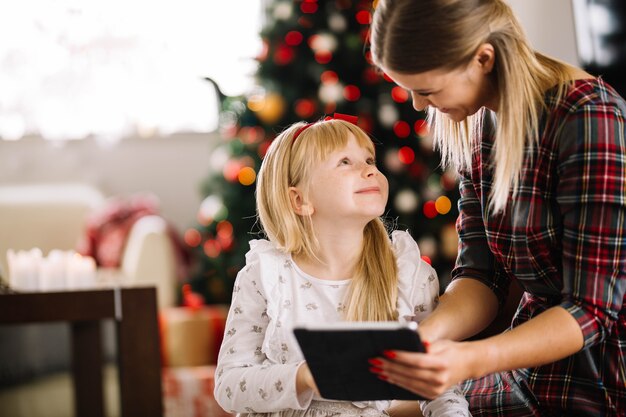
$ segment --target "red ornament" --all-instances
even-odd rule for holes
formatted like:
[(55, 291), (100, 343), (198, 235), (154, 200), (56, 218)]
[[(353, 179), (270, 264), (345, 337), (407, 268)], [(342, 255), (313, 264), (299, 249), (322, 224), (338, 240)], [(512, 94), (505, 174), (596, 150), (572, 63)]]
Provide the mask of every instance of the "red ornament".
[(303, 119), (307, 119), (311, 117), (314, 113), (316, 108), (314, 101), (309, 99), (300, 99), (295, 102), (294, 107), (295, 114), (299, 117)]
[(264, 158), (270, 145), (272, 141), (270, 140), (266, 140), (259, 145), (257, 152), (260, 158)]
[(185, 284), (182, 289), (183, 295), (183, 305), (193, 310), (197, 310), (201, 308), (204, 304), (204, 298), (200, 294), (193, 292), (189, 284)]
[(403, 121), (398, 121), (393, 125), (393, 130), (396, 136), (400, 138), (405, 138), (409, 136), (411, 132), (411, 130), (410, 126), (407, 122)]
[(323, 84), (334, 84), (338, 82), (339, 78), (336, 72), (329, 70), (322, 72), (320, 79)]
[(421, 258), (423, 260), (430, 265), (432, 265), (432, 261), (431, 261), (430, 257), (426, 256), (427, 255), (422, 255)]
[(353, 85), (349, 85), (345, 86), (343, 91), (343, 95), (345, 99), (352, 102), (356, 101), (360, 98), (361, 94), (360, 90), (357, 86)]
[(415, 122), (414, 126), (414, 130), (417, 135), (421, 136), (425, 136), (428, 132), (428, 125), (426, 121), (427, 120), (421, 119)]
[(423, 212), (426, 218), (432, 219), (435, 218), (438, 214), (435, 202), (431, 200), (429, 200), (424, 204), (423, 208)]
[(368, 84), (374, 84), (379, 82), (381, 78), (379, 73), (371, 67), (367, 67), (363, 72), (363, 80)]
[(295, 55), (294, 49), (286, 45), (279, 45), (274, 54), (274, 62), (278, 65), (286, 65), (290, 63), (294, 59)]
[(290, 46), (296, 46), (300, 44), (303, 40), (303, 35), (298, 31), (291, 31), (286, 34), (285, 39), (285, 43)]
[(358, 23), (363, 25), (367, 25), (371, 23), (371, 13), (366, 10), (362, 10), (356, 13), (356, 19)]
[(188, 229), (184, 234), (184, 242), (190, 247), (197, 247), (201, 242), (201, 235), (199, 231), (195, 229)]
[(408, 165), (412, 164), (415, 159), (415, 154), (412, 148), (408, 147), (409, 146), (404, 146), (398, 150), (398, 158), (403, 164)]
[(314, 53), (314, 58), (318, 63), (323, 65), (329, 63), (332, 59), (332, 53), (329, 51), (318, 51)]
[(394, 101), (398, 103), (402, 103), (406, 102), (409, 98), (409, 95), (408, 91), (401, 87), (397, 86), (392, 88), (391, 92), (391, 96)]
[(313, 27), (313, 22), (306, 16), (301, 16), (298, 20), (298, 24), (304, 28), (306, 28), (308, 29)]
[(394, 81), (385, 73), (383, 73), (383, 77), (386, 81), (391, 82), (393, 83)]
[(304, 1), (301, 5), (300, 8), (303, 13), (308, 14), (312, 14), (316, 12), (318, 8), (318, 7), (317, 3)]

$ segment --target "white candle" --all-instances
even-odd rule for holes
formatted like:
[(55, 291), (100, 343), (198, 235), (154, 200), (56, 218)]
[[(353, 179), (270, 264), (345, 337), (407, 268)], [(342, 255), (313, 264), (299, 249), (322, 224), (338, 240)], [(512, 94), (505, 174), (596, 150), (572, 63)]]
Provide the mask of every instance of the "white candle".
[(96, 266), (95, 261), (92, 257), (86, 256), (82, 256), (79, 254), (75, 254), (68, 260), (67, 267), (67, 276), (68, 286), (73, 289), (79, 289), (92, 288), (96, 286)]
[(39, 248), (34, 248), (29, 251), (18, 251), (8, 250), (7, 255), (9, 263), (9, 281), (11, 286), (18, 291), (37, 291), (39, 288), (39, 269), (42, 258), (42, 252)]

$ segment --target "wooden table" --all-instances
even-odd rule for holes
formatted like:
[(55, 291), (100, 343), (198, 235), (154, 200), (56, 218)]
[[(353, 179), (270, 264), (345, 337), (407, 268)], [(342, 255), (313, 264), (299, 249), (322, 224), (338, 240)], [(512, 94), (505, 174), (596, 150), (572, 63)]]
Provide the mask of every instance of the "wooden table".
[(34, 293), (0, 294), (0, 325), (9, 324), (66, 321), (71, 325), (72, 368), (76, 416), (104, 417), (101, 320), (115, 319), (117, 338), (117, 358), (122, 416), (162, 416), (161, 363), (156, 300), (156, 289), (151, 287), (141, 288), (129, 288), (104, 289), (81, 291)]

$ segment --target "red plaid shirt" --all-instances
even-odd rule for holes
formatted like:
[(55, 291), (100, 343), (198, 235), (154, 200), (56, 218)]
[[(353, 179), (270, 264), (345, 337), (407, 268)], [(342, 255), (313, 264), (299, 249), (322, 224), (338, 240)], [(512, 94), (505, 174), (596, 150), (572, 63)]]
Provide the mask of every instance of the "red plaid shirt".
[(516, 279), (526, 292), (513, 322), (516, 326), (552, 306), (559, 305), (571, 313), (578, 322), (584, 335), (584, 348), (579, 353), (550, 365), (508, 373), (507, 377), (518, 381), (515, 389), (502, 384), (502, 376), (489, 376), (469, 384), (468, 395), (474, 415), (515, 415), (507, 407), (515, 393), (506, 392), (521, 389), (534, 405), (537, 415), (572, 415), (609, 416), (626, 415), (626, 324), (624, 302), (626, 287), (626, 103), (613, 89), (600, 80), (578, 80), (563, 98), (548, 94), (546, 101), (551, 110), (542, 122), (539, 140), (532, 149), (528, 149), (521, 176), (521, 188), (516, 198), (511, 197), (504, 213), (496, 215), (489, 211), (488, 198), (492, 185), (492, 171), (488, 168), (493, 145), (493, 114), (486, 111), (482, 137), (474, 145), (471, 173), (462, 175), (457, 226), (460, 239), (458, 260), (452, 278), (471, 277), (488, 284), (503, 302), (510, 280)]

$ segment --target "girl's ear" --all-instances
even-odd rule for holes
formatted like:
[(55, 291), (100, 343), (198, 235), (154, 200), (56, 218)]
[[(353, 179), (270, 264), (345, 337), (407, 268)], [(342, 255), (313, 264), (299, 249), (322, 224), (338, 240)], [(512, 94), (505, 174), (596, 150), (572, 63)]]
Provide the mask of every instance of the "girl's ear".
[(309, 216), (313, 214), (313, 207), (309, 204), (305, 202), (304, 197), (301, 191), (296, 187), (289, 187), (289, 196), (292, 208), (297, 215), (304, 216)]

